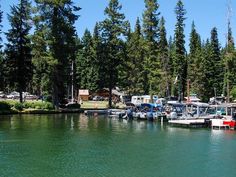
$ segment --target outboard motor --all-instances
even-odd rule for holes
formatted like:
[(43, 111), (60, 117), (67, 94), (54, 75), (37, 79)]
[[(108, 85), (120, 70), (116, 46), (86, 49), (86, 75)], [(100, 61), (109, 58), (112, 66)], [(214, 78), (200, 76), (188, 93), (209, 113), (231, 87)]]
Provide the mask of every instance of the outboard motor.
[(153, 113), (151, 112), (147, 112), (146, 117), (147, 115), (147, 120), (152, 121), (153, 121)]
[(127, 117), (127, 119), (133, 119), (133, 110), (131, 108), (126, 111)]
[(178, 117), (176, 112), (171, 112), (170, 115), (170, 119), (177, 119)]

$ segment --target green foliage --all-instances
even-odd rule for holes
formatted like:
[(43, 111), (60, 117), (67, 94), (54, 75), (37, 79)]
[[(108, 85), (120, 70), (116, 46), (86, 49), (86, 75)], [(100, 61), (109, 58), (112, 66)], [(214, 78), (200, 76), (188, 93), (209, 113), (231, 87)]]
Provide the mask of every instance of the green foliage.
[(70, 104), (65, 107), (68, 109), (80, 109), (81, 105), (80, 107), (80, 104)]
[(124, 21), (125, 17), (123, 13), (118, 12), (120, 11), (122, 7), (119, 3), (118, 0), (110, 0), (108, 7), (106, 7), (105, 11), (105, 15), (108, 17), (100, 24), (101, 26), (101, 30), (102, 42), (104, 50), (104, 70), (106, 74), (109, 77), (104, 77), (108, 79), (105, 83), (109, 89), (109, 107), (111, 107), (112, 103), (111, 92), (113, 88), (117, 85), (118, 79), (118, 70), (123, 61), (122, 56), (124, 49), (122, 44), (121, 36), (126, 34), (127, 21)]
[(22, 111), (24, 106), (23, 107), (23, 103), (19, 102), (16, 102), (13, 107), (14, 109), (18, 111)]
[(233, 98), (234, 99), (236, 99), (236, 86), (234, 86), (231, 91), (230, 94)]
[(141, 32), (141, 28), (139, 19), (137, 19), (135, 29), (135, 31), (130, 33), (129, 38), (127, 41), (126, 45), (127, 59), (125, 63), (125, 67), (123, 71), (125, 76), (122, 78), (125, 86), (125, 90), (127, 90), (129, 94), (134, 95), (139, 95), (144, 94), (145, 84), (146, 86), (144, 75), (144, 65), (143, 67), (144, 59), (144, 46), (143, 48), (144, 40)]
[(174, 61), (175, 75), (178, 76), (178, 91), (179, 99), (183, 99), (183, 94), (184, 96), (186, 86), (187, 70), (186, 52), (185, 47), (185, 40), (184, 29), (185, 25), (184, 23), (186, 11), (184, 8), (183, 2), (180, 0), (178, 0), (175, 10), (177, 22), (175, 26), (175, 52)]
[[(110, 0), (105, 10), (106, 19), (99, 23), (96, 23), (93, 34), (86, 30), (81, 40), (76, 35), (75, 23), (79, 16), (75, 13), (81, 8), (74, 6), (72, 0), (35, 0), (35, 8), (31, 9), (30, 0), (20, 0), (18, 5), (12, 6), (11, 12), (8, 16), (11, 28), (6, 34), (7, 38), (7, 44), (4, 53), (0, 51), (0, 90), (8, 92), (15, 90), (20, 92), (25, 91), (35, 94), (44, 96), (46, 101), (52, 101), (57, 108), (67, 96), (69, 98), (72, 82), (76, 90), (80, 88), (88, 89), (93, 92), (103, 88), (109, 88), (110, 94), (109, 104), (111, 108), (111, 90), (117, 86), (130, 94), (155, 94), (162, 96), (179, 95), (180, 97), (186, 95), (186, 81), (190, 79), (191, 92), (197, 93), (204, 101), (215, 95), (214, 90), (217, 95), (230, 93), (234, 95), (236, 80), (236, 54), (230, 21), (228, 24), (227, 45), (221, 50), (216, 27), (212, 29), (210, 39), (203, 43), (193, 22), (190, 35), (189, 54), (185, 50), (184, 24), (186, 11), (182, 0), (178, 0), (175, 10), (176, 20), (174, 38), (167, 41), (164, 16), (160, 20), (159, 4), (157, 0), (145, 0), (145, 8), (142, 21), (142, 28), (138, 18), (134, 30), (131, 29), (129, 22), (125, 21), (125, 15), (120, 12), (122, 7), (118, 0)], [(13, 108), (19, 110), (26, 109), (53, 109), (52, 103), (43, 102), (26, 102), (22, 104), (14, 101), (10, 101), (6, 103), (0, 103), (3, 109)], [(2, 12), (0, 9), (0, 35), (1, 33)], [(34, 29), (33, 34), (29, 35), (32, 23)], [(34, 12), (33, 23), (31, 18), (32, 9)], [(3, 45), (0, 37), (0, 50)], [(173, 84), (177, 75), (178, 82)], [(72, 64), (75, 69), (72, 72)], [(22, 101), (22, 93), (19, 101)]]
[(13, 109), (14, 110), (21, 111), (25, 109), (32, 109), (49, 110), (53, 110), (54, 108), (53, 104), (51, 102), (39, 101), (29, 101), (21, 103), (18, 101), (12, 100), (9, 100), (5, 101), (1, 101), (0, 104), (0, 110), (9, 110)]
[(159, 32), (159, 17), (160, 13), (158, 12), (159, 6), (159, 5), (156, 0), (145, 0), (145, 8), (146, 8), (143, 14), (143, 33), (145, 41), (144, 45), (145, 49), (145, 53), (144, 68), (146, 84), (145, 90), (145, 94), (157, 94), (160, 90), (159, 85), (160, 87), (160, 71), (161, 67), (160, 60), (158, 56), (158, 44), (160, 36)]
[(11, 110), (11, 106), (6, 102), (2, 101), (0, 101), (0, 111), (4, 111), (7, 110), (7, 111)]
[[(222, 93), (223, 83), (224, 78), (223, 75), (223, 64), (221, 56), (219, 40), (218, 41), (218, 36), (217, 29), (215, 28), (213, 28), (211, 32), (211, 47), (210, 54), (211, 52), (210, 60), (211, 60), (213, 65), (211, 66), (212, 70), (212, 75), (210, 79), (212, 80), (212, 87), (215, 88), (216, 88), (217, 95), (219, 95)], [(212, 94), (213, 96), (213, 93)]]
[[(75, 63), (76, 54), (77, 48), (76, 42), (77, 38), (75, 29), (74, 24), (79, 16), (75, 14), (80, 8), (73, 5), (73, 3), (71, 0), (63, 1), (36, 0), (36, 3), (38, 11), (38, 18), (39, 22), (42, 26), (46, 28), (46, 37), (47, 45), (43, 52), (46, 50), (49, 50), (48, 54), (52, 65), (49, 70), (49, 78), (48, 75), (44, 76), (48, 79), (52, 89), (47, 92), (52, 94), (53, 104), (58, 108), (60, 102), (63, 102), (67, 90), (69, 85), (71, 85), (72, 79), (70, 74), (71, 72), (71, 65)], [(40, 27), (38, 32), (40, 33)]]
[(169, 48), (168, 43), (166, 37), (165, 21), (163, 17), (162, 17), (160, 21), (160, 32), (159, 51), (159, 55), (161, 63), (161, 77), (160, 75), (161, 80), (159, 96), (165, 97), (169, 97), (171, 94), (171, 78), (173, 77), (172, 74), (171, 67), (172, 69), (172, 63), (169, 52)]
[(78, 53), (77, 62), (77, 72), (79, 79), (80, 82), (79, 83), (81, 89), (89, 89), (90, 91), (94, 91), (98, 90), (98, 89), (99, 69), (95, 51), (94, 50), (94, 42), (90, 32), (87, 30), (86, 30), (83, 37), (82, 36), (81, 45), (82, 46)]
[(200, 35), (197, 33), (194, 22), (192, 24), (192, 29), (190, 35), (190, 42), (189, 46), (190, 48), (190, 52), (187, 59), (188, 65), (188, 75), (187, 79), (189, 79), (191, 87), (190, 90), (190, 92), (194, 93), (198, 93), (198, 96), (203, 97), (202, 92), (203, 82), (204, 82), (202, 61), (203, 56), (202, 53), (202, 49)]
[(6, 52), (7, 73), (9, 84), (11, 88), (15, 88), (20, 94), (20, 102), (23, 102), (22, 92), (26, 90), (26, 88), (30, 82), (32, 77), (32, 65), (31, 58), (32, 60), (31, 49), (31, 42), (29, 37), (29, 33), (31, 28), (30, 19), (31, 21), (31, 3), (27, 0), (20, 0), (20, 2), (16, 7), (15, 5), (11, 7), (11, 13), (8, 17), (11, 27), (6, 34), (8, 42), (6, 45), (6, 49), (5, 54)]

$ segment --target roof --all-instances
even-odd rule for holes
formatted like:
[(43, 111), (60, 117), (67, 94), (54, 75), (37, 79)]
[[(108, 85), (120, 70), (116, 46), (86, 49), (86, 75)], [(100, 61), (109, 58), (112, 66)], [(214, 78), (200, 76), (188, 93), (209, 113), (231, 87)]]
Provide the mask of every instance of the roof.
[(83, 95), (84, 96), (88, 96), (89, 94), (89, 90), (79, 90), (79, 95), (82, 96)]
[[(118, 96), (124, 96), (125, 94), (115, 89), (112, 89), (112, 94)], [(110, 90), (107, 88), (102, 89), (108, 91)]]
[[(195, 102), (199, 102), (200, 100), (200, 99), (194, 96), (190, 96), (189, 98), (190, 100), (189, 101)], [(188, 100), (188, 97), (185, 97), (186, 100)]]

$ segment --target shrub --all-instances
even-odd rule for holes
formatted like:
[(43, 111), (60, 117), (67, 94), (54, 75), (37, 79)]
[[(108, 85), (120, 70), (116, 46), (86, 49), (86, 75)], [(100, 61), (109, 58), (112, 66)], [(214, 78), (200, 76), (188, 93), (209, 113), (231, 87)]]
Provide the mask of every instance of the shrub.
[(0, 110), (4, 110), (3, 111), (7, 110), (11, 110), (11, 105), (6, 102), (0, 102)]
[(18, 102), (17, 101), (14, 105), (14, 109), (19, 110), (17, 111), (22, 111), (24, 107), (22, 103)]
[(230, 93), (234, 100), (235, 98), (236, 100), (236, 86), (234, 86), (231, 91), (231, 93)]
[(68, 104), (67, 103), (66, 108), (71, 109), (79, 109), (80, 108), (80, 104), (76, 103), (72, 104)]
[(48, 102), (36, 101), (32, 101), (30, 102), (25, 102), (24, 104), (24, 108), (27, 109), (31, 108), (32, 109), (45, 109), (50, 110), (54, 109), (52, 103)]

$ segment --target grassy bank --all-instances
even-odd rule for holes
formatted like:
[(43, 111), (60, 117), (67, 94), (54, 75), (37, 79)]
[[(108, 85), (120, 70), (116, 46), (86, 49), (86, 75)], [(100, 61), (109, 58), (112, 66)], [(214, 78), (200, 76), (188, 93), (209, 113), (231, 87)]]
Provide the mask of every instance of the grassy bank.
[[(108, 102), (106, 101), (85, 101), (81, 104), (80, 108), (78, 107), (67, 107), (62, 109), (56, 110), (54, 108), (52, 104), (53, 103), (42, 101), (27, 101), (23, 103), (21, 103), (17, 100), (4, 100), (0, 101), (0, 114), (19, 114), (17, 113), (26, 114), (41, 114), (60, 113), (70, 113), (77, 112), (75, 113), (82, 112), (88, 109), (107, 109), (108, 107)], [(124, 104), (119, 103), (114, 106), (114, 108), (124, 108)]]
[(31, 111), (32, 112), (36, 111), (40, 111), (49, 112), (54, 110), (52, 103), (43, 101), (27, 101), (23, 103), (18, 102), (20, 101), (14, 100), (3, 100), (1, 101), (0, 102), (0, 114), (6, 114), (21, 113), (27, 113)]
[[(81, 108), (84, 109), (107, 109), (108, 107), (108, 101), (85, 101), (81, 104)], [(112, 106), (115, 108), (124, 108), (125, 106), (125, 105), (121, 103), (116, 103), (118, 104)]]

